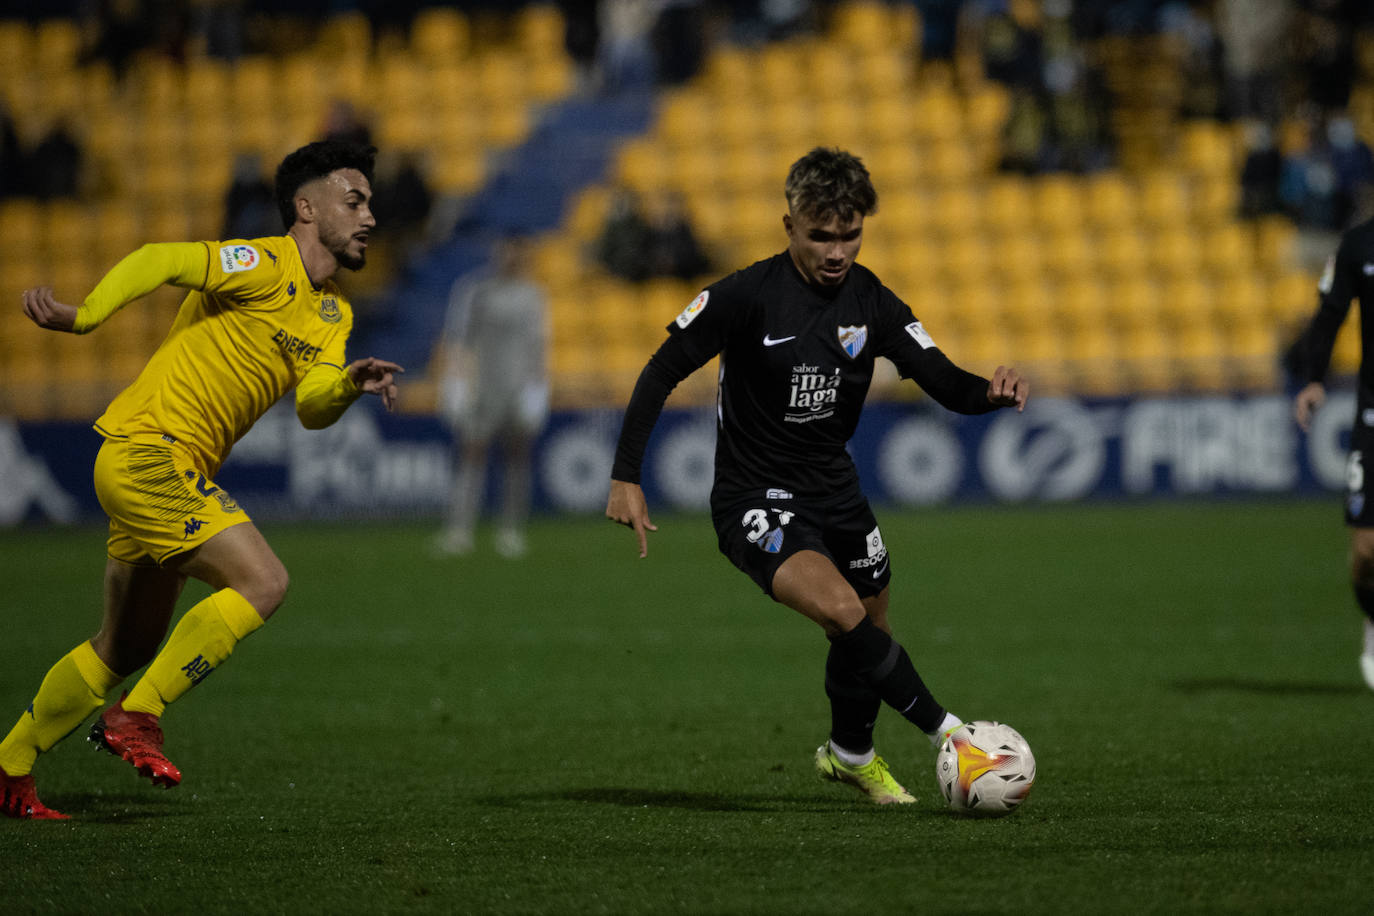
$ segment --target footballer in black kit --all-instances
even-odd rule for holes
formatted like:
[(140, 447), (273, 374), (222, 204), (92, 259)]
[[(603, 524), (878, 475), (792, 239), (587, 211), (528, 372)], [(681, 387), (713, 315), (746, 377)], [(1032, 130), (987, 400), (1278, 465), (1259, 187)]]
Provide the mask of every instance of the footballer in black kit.
[(876, 209), (876, 193), (860, 160), (841, 150), (818, 148), (793, 164), (786, 181), (788, 249), (710, 285), (668, 327), (669, 337), (648, 361), (627, 407), (614, 463), (607, 517), (635, 529), (643, 557), (652, 526), (639, 484), (642, 456), (668, 393), (692, 372), (720, 354), (716, 452), (711, 508), (721, 551), (773, 598), (820, 624), (830, 641), (824, 682), (832, 711), (831, 739), (816, 752), (816, 767), (824, 777), (856, 786), (878, 804), (914, 801), (872, 749), (873, 727), (884, 701), (936, 740), (962, 723), (936, 702), (887, 625), (891, 562), (846, 445), (855, 431), (879, 355), (886, 358), (946, 408), (968, 415), (1006, 407), (1024, 408), (1029, 388), (1014, 370), (999, 367), (992, 381), (959, 368), (942, 353), (906, 304), (854, 259), (861, 245), (864, 217)]
[(1295, 416), (1302, 429), (1309, 429), (1313, 414), (1325, 401), (1325, 381), (1338, 332), (1347, 315), (1353, 298), (1360, 300), (1361, 353), (1356, 404), (1347, 469), (1346, 523), (1351, 529), (1350, 574), (1355, 597), (1365, 615), (1361, 670), (1367, 685), (1374, 690), (1374, 497), (1374, 481), (1370, 477), (1365, 459), (1374, 454), (1374, 360), (1369, 359), (1374, 347), (1374, 219), (1349, 228), (1342, 236), (1335, 254), (1328, 261), (1319, 284), (1319, 306), (1297, 346), (1298, 370), (1305, 384), (1295, 399)]

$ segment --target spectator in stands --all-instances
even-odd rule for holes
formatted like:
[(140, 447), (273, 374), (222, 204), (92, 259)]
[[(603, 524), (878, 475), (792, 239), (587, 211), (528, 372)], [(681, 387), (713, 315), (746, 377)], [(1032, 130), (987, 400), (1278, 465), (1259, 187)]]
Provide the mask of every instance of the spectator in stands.
[(602, 232), (595, 245), (595, 258), (614, 275), (633, 282), (641, 282), (650, 276), (650, 256), (653, 230), (646, 217), (638, 194), (631, 188), (620, 188), (613, 193)]
[(1277, 123), (1282, 114), (1279, 108), (1281, 94), (1279, 90), (1289, 36), (1292, 11), (1290, 3), (1271, 0), (1221, 0), (1216, 7), (1217, 27), (1224, 51), (1227, 109), (1234, 118), (1255, 118), (1271, 123)]
[(1280, 178), (1280, 197), (1287, 212), (1304, 228), (1333, 232), (1343, 230), (1370, 199), (1374, 183), (1374, 156), (1367, 144), (1357, 136), (1352, 122), (1345, 116), (1333, 117), (1324, 123), (1314, 114), (1309, 114), (1310, 123), (1306, 145), (1285, 159)]
[(16, 194), (22, 189), (25, 160), (15, 123), (5, 102), (0, 99), (0, 200)]
[(1086, 55), (1076, 40), (1069, 15), (1069, 5), (1061, 0), (1045, 5), (1042, 47), (1043, 66), (1042, 77), (1049, 132), (1048, 142), (1049, 168), (1077, 172), (1088, 172), (1107, 167), (1112, 159), (1112, 142), (1109, 116), (1110, 102), (1104, 76), (1097, 68), (1089, 65)]
[(689, 280), (695, 279), (711, 269), (710, 259), (700, 244), (692, 228), (681, 193), (667, 191), (655, 196), (648, 209), (649, 235), (649, 268), (652, 275)]
[(28, 154), (28, 165), (24, 171), (29, 192), (41, 200), (76, 197), (79, 192), (82, 172), (83, 154), (68, 125), (63, 121), (57, 121)]
[(596, 91), (600, 84), (598, 49), (600, 40), (599, 9), (599, 0), (558, 0), (558, 7), (562, 14), (564, 22), (564, 46), (576, 69), (579, 91), (585, 94)]
[(425, 229), (433, 204), (433, 194), (422, 172), (417, 154), (405, 150), (387, 162), (385, 172), (379, 175), (378, 204), (374, 209), (383, 233), (398, 242), (400, 248), (408, 248), (424, 239)]
[(1273, 131), (1265, 122), (1251, 121), (1246, 125), (1245, 132), (1246, 153), (1240, 177), (1241, 189), (1240, 215), (1245, 218), (1252, 218), (1281, 211), (1279, 187), (1283, 164), (1282, 157), (1274, 139)]
[(348, 99), (339, 98), (331, 102), (326, 112), (320, 139), (344, 141), (366, 146), (372, 146), (372, 134), (370, 126)]
[(235, 157), (231, 184), (225, 196), (224, 224), (222, 237), (226, 239), (255, 239), (279, 234), (281, 229), (279, 212), (272, 184), (267, 178), (259, 154), (244, 152)]
[(436, 547), (444, 555), (471, 553), (487, 475), (488, 456), (493, 444), (499, 443), (503, 452), (501, 517), (494, 544), (499, 554), (513, 559), (526, 551), (525, 529), (530, 509), (532, 488), (531, 447), (547, 417), (549, 395), (546, 352), (549, 340), (547, 300), (543, 291), (529, 276), (530, 250), (528, 240), (510, 235), (495, 246), (491, 270), (459, 278), (452, 290), (441, 343), (440, 415), (450, 427), (460, 448), (451, 491), (450, 504)]

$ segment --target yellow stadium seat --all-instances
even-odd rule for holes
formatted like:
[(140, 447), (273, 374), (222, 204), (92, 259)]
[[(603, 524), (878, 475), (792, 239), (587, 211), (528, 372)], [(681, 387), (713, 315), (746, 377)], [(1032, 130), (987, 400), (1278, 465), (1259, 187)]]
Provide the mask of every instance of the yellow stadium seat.
[(702, 78), (703, 85), (718, 99), (739, 98), (755, 98), (759, 95), (755, 82), (756, 62), (753, 53), (737, 45), (723, 45), (715, 49), (707, 60)]
[[(959, 98), (953, 91), (926, 89), (917, 95), (915, 106), (906, 116), (913, 121), (916, 132), (922, 137), (948, 141), (964, 139), (962, 107)], [(903, 67), (905, 63), (898, 57), (890, 66)], [(896, 74), (889, 74), (887, 78), (896, 80)], [(886, 59), (892, 60), (889, 54)]]
[(519, 55), (506, 51), (490, 51), (478, 58), (477, 87), (486, 106), (493, 108), (523, 105), (528, 96), (528, 65)]
[(528, 89), (531, 99), (541, 102), (549, 102), (566, 96), (575, 86), (575, 73), (571, 60), (564, 54), (537, 57), (531, 62)]
[(795, 98), (797, 87), (810, 80), (810, 74), (796, 44), (784, 42), (768, 45), (761, 51), (756, 53), (754, 62), (756, 83), (760, 98), (767, 102), (773, 100), (787, 100)]
[(81, 51), (81, 28), (75, 19), (52, 18), (39, 22), (34, 35), (33, 52), (34, 63), (46, 74), (67, 73), (77, 69), (77, 57)]
[(1046, 268), (1062, 279), (1069, 280), (1089, 272), (1095, 265), (1096, 253), (1095, 238), (1079, 225), (1048, 226), (1049, 234), (1044, 237), (1043, 249)]
[(917, 150), (910, 144), (902, 142), (886, 142), (875, 145), (869, 154), (863, 158), (879, 191), (880, 208), (884, 209), (895, 195), (909, 192), (916, 188), (922, 178), (922, 164)]
[(1194, 184), (1190, 213), (1193, 221), (1197, 226), (1212, 227), (1230, 223), (1238, 217), (1240, 206), (1240, 185), (1237, 177), (1228, 175), (1199, 178)]
[(1187, 222), (1190, 212), (1188, 192), (1184, 179), (1178, 174), (1171, 171), (1157, 170), (1142, 177), (1140, 188), (1141, 216), (1153, 226), (1181, 226)]
[(1039, 287), (1046, 270), (1045, 244), (1040, 236), (1028, 233), (1016, 233), (1005, 237), (994, 243), (994, 247), (998, 272), (1013, 282), (1028, 281)]
[(641, 136), (627, 141), (621, 146), (615, 157), (613, 170), (615, 179), (641, 193), (653, 191), (663, 187), (669, 174), (668, 162), (670, 155), (653, 137)]
[(1185, 167), (1195, 172), (1232, 182), (1236, 181), (1237, 142), (1234, 130), (1228, 126), (1211, 120), (1196, 120), (1184, 124), (1181, 130), (1180, 143), (1181, 158)]
[(1209, 231), (1200, 247), (1203, 267), (1213, 276), (1223, 277), (1252, 272), (1255, 267), (1255, 251), (1251, 234), (1246, 227), (1234, 222), (1228, 222)]
[(993, 179), (987, 184), (983, 197), (983, 207), (984, 219), (991, 228), (1004, 235), (1019, 234), (1030, 230), (1033, 218), (1034, 204), (1029, 183), (1019, 179), (1002, 177)]
[(1039, 226), (1047, 230), (1057, 230), (1076, 229), (1084, 225), (1084, 200), (1080, 180), (1067, 175), (1046, 175), (1032, 182), (1031, 191), (1035, 217)]
[(319, 30), (317, 38), (317, 46), (322, 52), (332, 55), (354, 57), (365, 57), (371, 50), (373, 37), (370, 23), (366, 15), (359, 11), (349, 11), (334, 14), (324, 21)]
[(1098, 266), (1106, 275), (1118, 278), (1126, 278), (1142, 275), (1148, 268), (1148, 246), (1142, 233), (1132, 228), (1118, 228), (1093, 229)]
[(1138, 204), (1136, 190), (1118, 171), (1100, 173), (1085, 180), (1084, 208), (1086, 217), (1092, 225), (1104, 229), (1133, 226), (1138, 218)]
[(808, 54), (805, 62), (806, 84), (814, 87), (820, 100), (827, 102), (841, 101), (855, 107), (856, 101), (853, 94), (855, 77), (851, 56), (834, 43), (820, 43)]
[(1152, 268), (1167, 277), (1185, 278), (1197, 275), (1201, 268), (1201, 237), (1189, 230), (1186, 223), (1159, 226), (1149, 242), (1149, 260)]
[(1267, 302), (1269, 314), (1277, 321), (1294, 320), (1305, 320), (1316, 310), (1318, 299), (1317, 278), (1302, 271), (1289, 270), (1278, 275), (1271, 281)]
[[(858, 84), (862, 92), (875, 93), (888, 93), (897, 88), (911, 86), (914, 76), (914, 62), (901, 48), (875, 47), (856, 57)], [(924, 126), (931, 132), (939, 134), (948, 129), (957, 132), (962, 121), (957, 100), (942, 93), (928, 93), (929, 98), (923, 100), (921, 112), (931, 122)], [(949, 122), (950, 118), (955, 119), (953, 128)]]
[(833, 10), (830, 32), (831, 38), (863, 53), (871, 53), (872, 49), (887, 46), (893, 39), (888, 6), (875, 0), (852, 0), (846, 3), (837, 4)]
[(414, 51), (422, 60), (431, 65), (440, 65), (461, 59), (469, 52), (470, 26), (464, 14), (451, 6), (431, 5), (424, 8), (415, 15), (411, 31), (411, 45)]

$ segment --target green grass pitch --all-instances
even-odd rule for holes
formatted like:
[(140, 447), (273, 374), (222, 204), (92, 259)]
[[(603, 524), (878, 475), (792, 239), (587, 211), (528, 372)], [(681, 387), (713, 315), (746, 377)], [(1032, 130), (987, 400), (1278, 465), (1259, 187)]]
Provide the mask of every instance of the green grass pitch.
[[(165, 717), (169, 752), (186, 776), (174, 791), (152, 789), (121, 762), (88, 749), (83, 728), (39, 762), (43, 798), (75, 819), (60, 824), (0, 820), (0, 911), (50, 913), (1048, 913), (1367, 912), (1374, 836), (1374, 700), (1357, 673), (1360, 622), (1344, 578), (1345, 535), (1334, 500), (878, 511), (894, 560), (893, 625), (936, 695), (963, 718), (997, 718), (1019, 728), (1038, 755), (1039, 781), (1022, 810), (1000, 821), (966, 821), (941, 809), (929, 744), (888, 709), (878, 724), (879, 749), (921, 801), (901, 809), (867, 807), (854, 791), (817, 780), (810, 761), (829, 724), (820, 682), (825, 646), (819, 629), (763, 597), (718, 555), (705, 517), (660, 515), (647, 560), (637, 560), (631, 533), (600, 519), (539, 520), (527, 561), (503, 561), (487, 548), (458, 561), (430, 557), (428, 524), (263, 525), (294, 578), (280, 614)], [(17, 717), (50, 664), (97, 625), (104, 532), (90, 528), (0, 532), (0, 729)]]

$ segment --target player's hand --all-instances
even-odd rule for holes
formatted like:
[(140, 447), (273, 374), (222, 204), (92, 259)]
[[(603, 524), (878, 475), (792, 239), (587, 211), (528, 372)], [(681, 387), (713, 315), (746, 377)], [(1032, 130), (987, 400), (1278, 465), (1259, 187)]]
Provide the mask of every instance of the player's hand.
[(22, 296), (24, 313), (33, 321), (41, 327), (48, 329), (67, 332), (72, 331), (77, 313), (77, 307), (56, 301), (51, 287), (41, 286), (24, 290)]
[(1319, 382), (1311, 382), (1298, 392), (1294, 401), (1294, 412), (1295, 420), (1303, 431), (1308, 431), (1313, 417), (1317, 410), (1324, 404), (1326, 397), (1324, 386)]
[(398, 394), (398, 388), (395, 377), (405, 371), (399, 364), (371, 357), (350, 362), (346, 370), (354, 385), (365, 393), (379, 395), (387, 411), (393, 410)]
[(638, 542), (640, 559), (647, 556), (647, 531), (657, 531), (656, 526), (650, 520), (642, 488), (637, 484), (612, 479), (606, 512), (606, 517), (615, 522), (631, 527), (635, 532)]
[(1015, 406), (1018, 412), (1023, 411), (1029, 396), (1028, 381), (1020, 376), (1016, 369), (998, 365), (988, 388), (988, 401), (998, 407), (1008, 407)]

